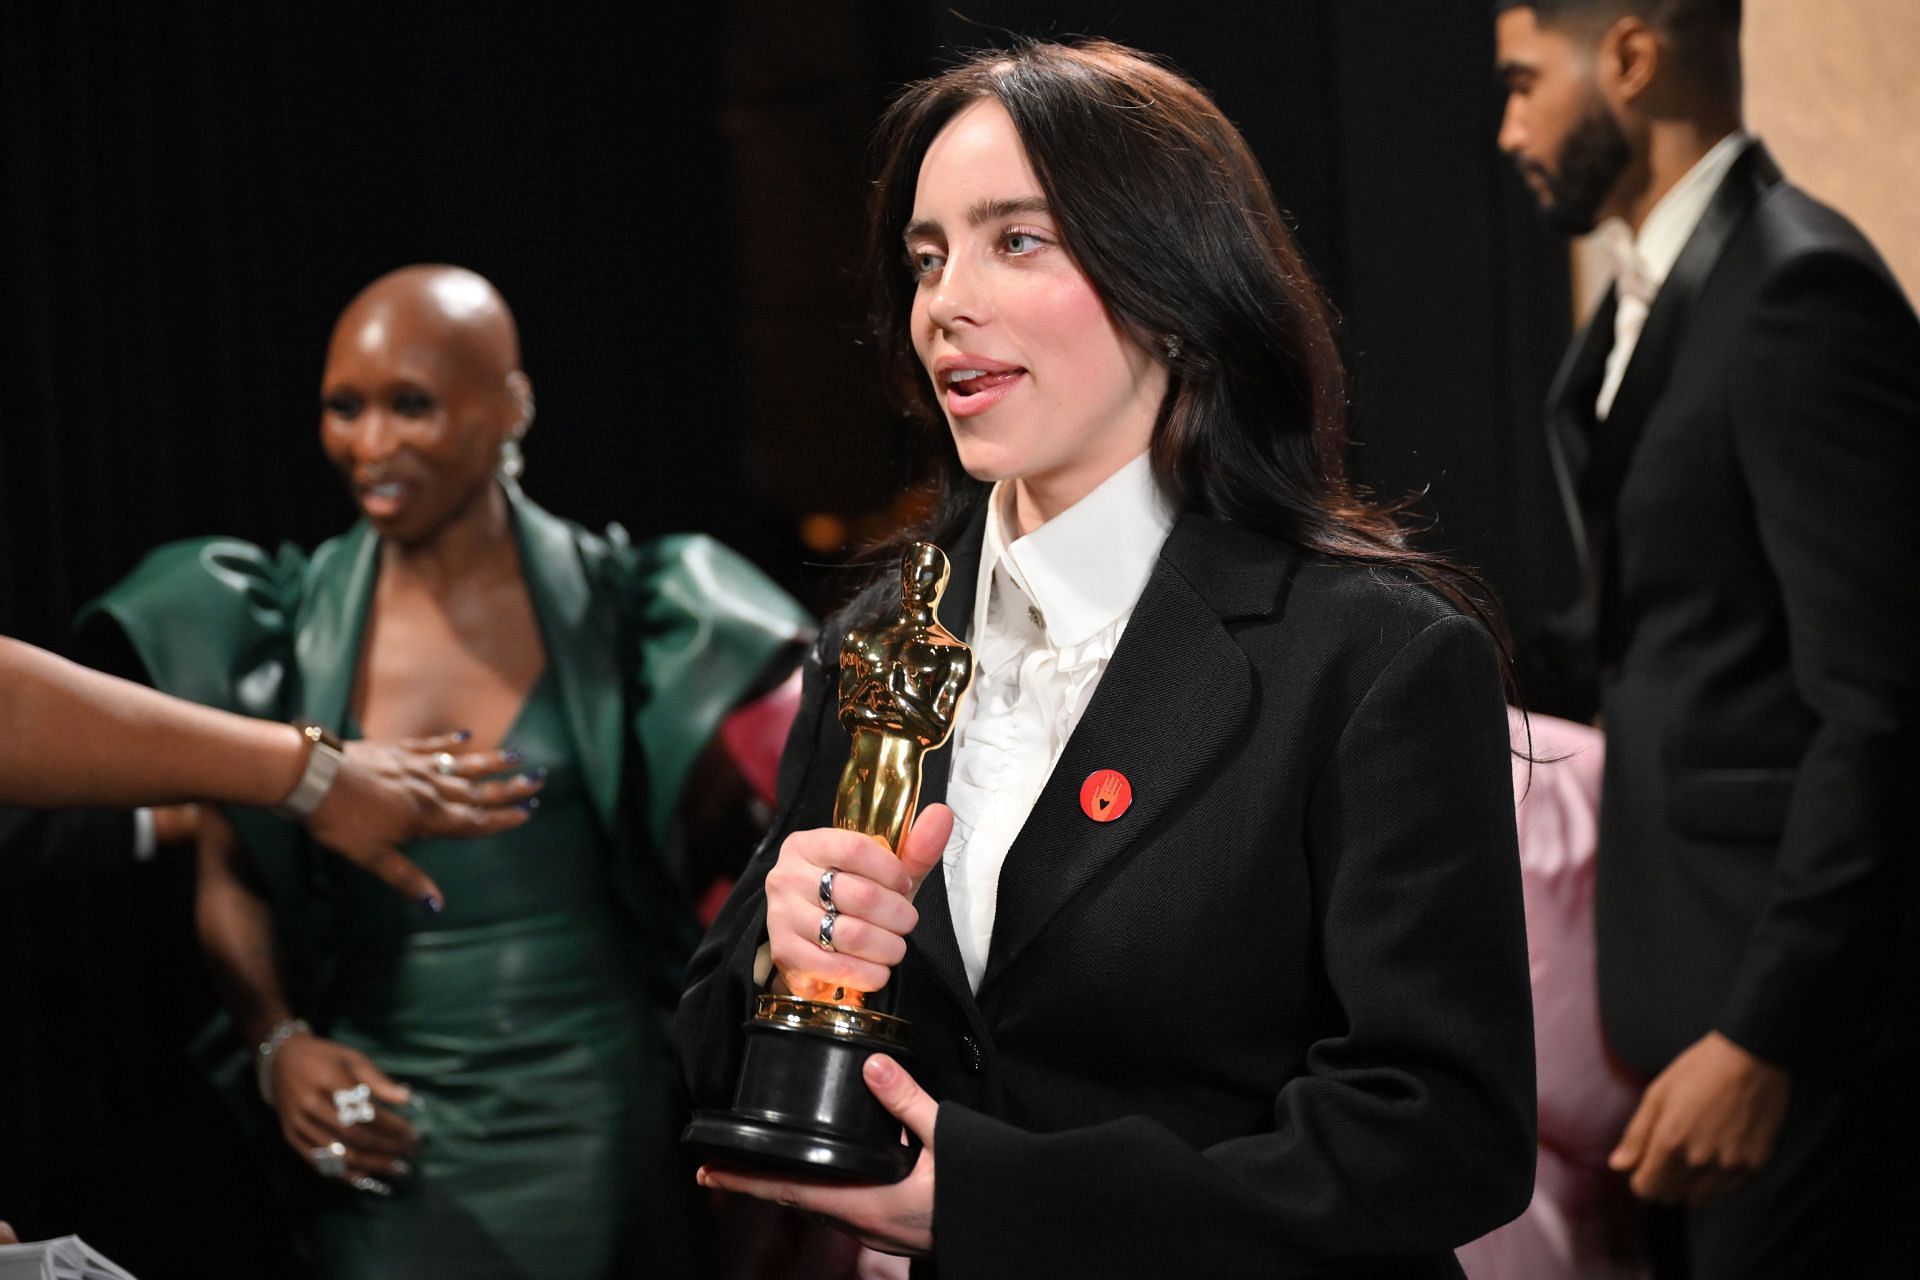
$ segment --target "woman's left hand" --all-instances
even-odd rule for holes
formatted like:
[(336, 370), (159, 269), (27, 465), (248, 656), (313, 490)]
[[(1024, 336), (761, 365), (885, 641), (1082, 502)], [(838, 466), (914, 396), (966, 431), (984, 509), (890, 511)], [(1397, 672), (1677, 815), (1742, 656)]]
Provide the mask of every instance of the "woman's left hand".
[(939, 1105), (889, 1056), (877, 1054), (865, 1060), (863, 1077), (876, 1098), (923, 1143), (923, 1151), (905, 1179), (892, 1185), (855, 1185), (791, 1180), (750, 1173), (738, 1168), (704, 1165), (697, 1178), (702, 1186), (747, 1194), (805, 1212), (827, 1216), (867, 1246), (887, 1253), (921, 1255), (932, 1252), (935, 1172), (933, 1139)]

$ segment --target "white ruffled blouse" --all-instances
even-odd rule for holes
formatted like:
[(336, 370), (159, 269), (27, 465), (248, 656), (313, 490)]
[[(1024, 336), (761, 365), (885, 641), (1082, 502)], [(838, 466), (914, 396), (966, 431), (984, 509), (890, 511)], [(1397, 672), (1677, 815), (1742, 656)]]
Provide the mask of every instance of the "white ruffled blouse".
[(997, 483), (990, 495), (973, 611), (974, 682), (955, 720), (947, 801), (955, 812), (955, 828), (943, 854), (943, 867), (957, 940), (971, 987), (977, 990), (986, 962), (995, 917), (1000, 867), (1100, 682), (1173, 521), (1143, 452), (1075, 505), (1022, 538), (1008, 540), (1011, 488)]

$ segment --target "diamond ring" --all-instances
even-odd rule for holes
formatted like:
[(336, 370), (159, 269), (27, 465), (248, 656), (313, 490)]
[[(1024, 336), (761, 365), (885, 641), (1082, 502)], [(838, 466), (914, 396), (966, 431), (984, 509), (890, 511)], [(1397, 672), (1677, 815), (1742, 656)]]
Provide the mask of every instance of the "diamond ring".
[(370, 1085), (361, 1083), (352, 1088), (332, 1091), (332, 1100), (336, 1110), (337, 1122), (343, 1128), (373, 1121), (377, 1116), (371, 1100)]
[(323, 1177), (342, 1180), (347, 1177), (347, 1148), (343, 1143), (336, 1141), (325, 1146), (312, 1148), (309, 1153), (309, 1157), (317, 1172)]

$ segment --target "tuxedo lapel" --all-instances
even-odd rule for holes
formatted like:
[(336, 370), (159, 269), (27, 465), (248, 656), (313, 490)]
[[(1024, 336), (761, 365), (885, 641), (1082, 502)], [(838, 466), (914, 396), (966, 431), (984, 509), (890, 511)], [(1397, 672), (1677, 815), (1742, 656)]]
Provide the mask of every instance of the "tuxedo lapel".
[[(993, 932), (981, 985), (982, 996), (1007, 971), (1042, 928), (1106, 869), (1184, 807), (1192, 789), (1234, 741), (1252, 706), (1252, 673), (1247, 658), (1222, 625), (1222, 615), (1175, 565), (1211, 523), (1188, 517), (1178, 524), (1142, 593), (1111, 662), (1003, 865), (998, 884)], [(1081, 809), (1078, 792), (1094, 770), (1118, 769), (1132, 785), (1132, 804), (1120, 818), (1102, 824), (1089, 819)]]
[(1765, 190), (1781, 179), (1779, 170), (1763, 145), (1755, 141), (1735, 160), (1655, 298), (1606, 420), (1596, 429), (1593, 448), (1580, 480), (1579, 495), (1589, 521), (1606, 521), (1636, 444), (1664, 387), (1702, 291), (1732, 237), (1743, 224)]
[[(936, 861), (916, 892), (914, 904), (920, 918), (908, 940), (949, 989), (954, 999), (971, 1002), (971, 993), (952, 920), (942, 862)], [(983, 503), (977, 515), (947, 551), (952, 570), (938, 610), (939, 621), (954, 635), (966, 640), (970, 632), (987, 506)], [(945, 800), (953, 745), (929, 753), (924, 759), (919, 807)]]
[(1588, 466), (1595, 421), (1595, 404), (1614, 339), (1617, 294), (1609, 288), (1589, 323), (1567, 353), (1555, 375), (1548, 397), (1548, 446), (1557, 488), (1583, 573), (1590, 564), (1585, 522), (1579, 498), (1579, 483)]

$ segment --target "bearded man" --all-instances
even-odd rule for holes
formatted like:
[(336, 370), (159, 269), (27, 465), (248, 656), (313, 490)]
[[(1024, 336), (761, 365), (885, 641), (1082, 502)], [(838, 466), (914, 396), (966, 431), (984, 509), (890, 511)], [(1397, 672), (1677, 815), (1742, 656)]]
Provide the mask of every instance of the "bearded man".
[(1920, 468), (1920, 320), (1872, 247), (1846, 219), (1794, 188), (1742, 123), (1739, 0), (1500, 0), (1497, 66), (1509, 92), (1499, 137), (1551, 221), (1572, 234), (1603, 227), (1618, 260), (1617, 281), (1563, 363), (1548, 406), (1556, 472), (1584, 562), (1599, 712), (1609, 736), (1598, 855), (1597, 936), (1602, 1017), (1611, 1048), (1652, 1081), (1611, 1160), (1645, 1201), (1676, 1206), (1664, 1219), (1668, 1271), (1697, 1276), (1918, 1275), (1915, 1093), (1911, 1087), (1914, 880), (1920, 849), (1908, 796), (1920, 732), (1920, 545), (1908, 495)]

